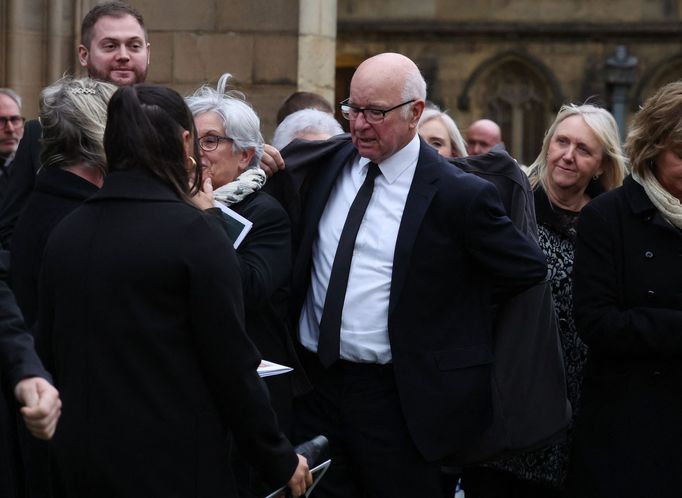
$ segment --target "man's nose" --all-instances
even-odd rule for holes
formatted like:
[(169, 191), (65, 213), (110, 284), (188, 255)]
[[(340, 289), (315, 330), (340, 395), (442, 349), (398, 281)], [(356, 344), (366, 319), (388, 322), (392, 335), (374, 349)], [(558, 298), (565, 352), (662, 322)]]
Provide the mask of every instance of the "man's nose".
[(354, 126), (357, 128), (358, 127), (364, 127), (369, 126), (369, 124), (366, 119), (365, 116), (364, 112), (359, 112), (355, 120)]
[(117, 59), (122, 59), (129, 60), (129, 56), (128, 51), (125, 45), (121, 45), (117, 53)]

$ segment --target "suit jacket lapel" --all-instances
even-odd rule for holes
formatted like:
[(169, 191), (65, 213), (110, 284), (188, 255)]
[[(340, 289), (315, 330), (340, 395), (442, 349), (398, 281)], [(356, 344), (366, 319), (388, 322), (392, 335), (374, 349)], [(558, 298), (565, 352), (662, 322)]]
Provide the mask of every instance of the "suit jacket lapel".
[(394, 257), (390, 299), (389, 304), (389, 317), (397, 303), (406, 278), (415, 241), (425, 214), (437, 190), (438, 170), (445, 167), (451, 167), (447, 162), (438, 160), (439, 156), (430, 146), (420, 139), (420, 151), (414, 177), (408, 195), (402, 217), (396, 244)]

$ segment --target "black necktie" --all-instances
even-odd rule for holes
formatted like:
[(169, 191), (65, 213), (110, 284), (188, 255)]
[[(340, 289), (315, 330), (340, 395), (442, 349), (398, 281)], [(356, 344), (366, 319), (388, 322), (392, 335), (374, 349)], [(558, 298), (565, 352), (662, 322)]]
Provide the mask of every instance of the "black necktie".
[(380, 172), (379, 167), (374, 163), (370, 161), (366, 177), (355, 198), (349, 210), (339, 241), (332, 267), (319, 329), (320, 333), (318, 347), (318, 356), (323, 366), (329, 367), (339, 358), (341, 321), (350, 267), (355, 245), (355, 241), (363, 218), (373, 192), (375, 178)]

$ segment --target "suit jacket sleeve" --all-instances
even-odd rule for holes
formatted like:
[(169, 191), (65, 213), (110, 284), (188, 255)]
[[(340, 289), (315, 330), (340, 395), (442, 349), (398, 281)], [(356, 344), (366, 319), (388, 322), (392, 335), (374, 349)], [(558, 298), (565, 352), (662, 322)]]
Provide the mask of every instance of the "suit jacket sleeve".
[(591, 350), (617, 356), (636, 357), (672, 357), (682, 355), (682, 308), (672, 303), (667, 307), (658, 303), (657, 307), (641, 305), (625, 308), (618, 295), (621, 285), (618, 273), (616, 257), (629, 242), (618, 235), (614, 226), (618, 225), (613, 218), (596, 208), (593, 204), (589, 204), (581, 212), (577, 234), (574, 271), (574, 312), (578, 333)]
[(7, 273), (6, 254), (3, 250), (0, 259), (0, 364), (3, 375), (12, 387), (18, 382), (24, 378), (36, 376), (45, 378), (51, 381), (51, 377), (44, 368), (34, 349), (33, 338), (25, 328), (22, 316), (6, 281)]
[(206, 236), (206, 231), (188, 235), (184, 240), (193, 242), (187, 249), (187, 254), (193, 255), (189, 264), (190, 284), (188, 291), (192, 313), (190, 326), (193, 332), (195, 345), (209, 385), (226, 425), (231, 428), (240, 450), (265, 479), (273, 485), (283, 485), (290, 479), (298, 463), (297, 458), (290, 443), (279, 430), (275, 414), (271, 407), (266, 388), (256, 371), (261, 359), (255, 347), (246, 334), (244, 324), (244, 308), (236, 255), (218, 220), (205, 216), (214, 236)]
[(515, 294), (543, 280), (547, 272), (546, 259), (536, 242), (530, 237), (524, 235), (514, 226), (506, 215), (493, 184), (487, 183), (469, 206), (467, 214), (466, 244), (469, 252), (491, 275), (496, 294)]

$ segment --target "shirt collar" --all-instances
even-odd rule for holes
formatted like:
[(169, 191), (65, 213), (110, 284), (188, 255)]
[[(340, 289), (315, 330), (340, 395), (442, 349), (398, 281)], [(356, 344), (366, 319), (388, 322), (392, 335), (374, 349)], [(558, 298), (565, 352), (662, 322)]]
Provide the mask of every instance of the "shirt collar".
[[(416, 133), (413, 139), (407, 145), (379, 164), (379, 167), (383, 176), (389, 184), (395, 182), (402, 174), (406, 170), (417, 162), (419, 156), (420, 144), (419, 137)], [(359, 164), (360, 168), (364, 169), (371, 159), (360, 157)]]

